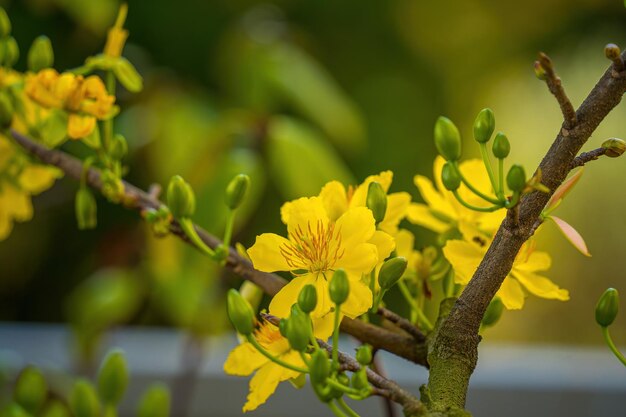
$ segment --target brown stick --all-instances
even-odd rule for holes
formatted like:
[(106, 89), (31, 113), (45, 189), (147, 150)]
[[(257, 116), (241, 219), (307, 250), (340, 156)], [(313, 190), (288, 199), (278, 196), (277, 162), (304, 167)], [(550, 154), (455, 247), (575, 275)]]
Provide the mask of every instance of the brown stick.
[(570, 166), (570, 170), (583, 165), (593, 160), (596, 160), (607, 153), (607, 149), (602, 147), (586, 152), (582, 153), (573, 160)]
[(556, 98), (561, 110), (564, 120), (566, 129), (571, 129), (577, 124), (577, 117), (576, 112), (567, 95), (562, 85), (561, 79), (556, 74), (551, 59), (544, 53), (540, 53), (539, 58), (536, 62), (535, 66), (539, 65), (540, 69), (543, 69), (545, 75), (544, 79), (550, 91)]

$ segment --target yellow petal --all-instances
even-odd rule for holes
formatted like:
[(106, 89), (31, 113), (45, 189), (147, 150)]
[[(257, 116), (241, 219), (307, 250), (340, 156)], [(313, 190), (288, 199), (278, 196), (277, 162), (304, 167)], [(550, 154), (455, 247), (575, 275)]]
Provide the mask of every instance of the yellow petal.
[(290, 241), (278, 235), (271, 233), (265, 233), (258, 236), (253, 246), (247, 251), (255, 269), (266, 272), (285, 271), (296, 269), (288, 264), (285, 258), (281, 253), (281, 248), (291, 245)]
[(92, 116), (82, 115), (71, 113), (68, 119), (68, 136), (72, 139), (79, 139), (89, 135), (94, 129), (96, 125), (96, 118)]
[[(298, 295), (303, 286), (307, 284), (315, 284), (316, 277), (312, 274), (306, 274), (306, 275), (295, 278), (280, 290), (273, 298), (269, 306), (269, 314), (282, 318), (285, 318), (289, 316), (292, 305), (297, 302)], [(318, 300), (321, 296), (318, 290)]]
[(328, 224), (329, 219), (321, 199), (317, 197), (312, 197), (308, 198), (304, 197), (290, 202), (286, 207), (282, 217), (288, 219), (287, 224), (289, 234), (294, 235), (298, 233), (306, 233), (309, 228), (315, 231), (319, 223), (324, 227)]
[(379, 253), (375, 245), (370, 243), (361, 243), (351, 246), (345, 246), (345, 253), (334, 265), (335, 268), (344, 268), (348, 273), (361, 274), (371, 272), (379, 261)]
[(354, 318), (366, 312), (372, 305), (373, 299), (371, 291), (367, 285), (361, 280), (359, 275), (358, 279), (355, 277), (350, 277), (350, 290), (349, 297), (341, 307), (341, 310), (347, 317)]
[(316, 307), (310, 316), (315, 319), (326, 317), (330, 311), (334, 308), (334, 304), (330, 298), (328, 284), (333, 275), (330, 271), (325, 274), (318, 274), (313, 283), (316, 289), (317, 295), (317, 302)]
[(243, 408), (244, 412), (253, 410), (267, 401), (270, 395), (274, 393), (279, 382), (296, 377), (299, 373), (284, 368), (274, 362), (269, 362), (259, 369), (251, 380), (249, 386), (250, 391), (247, 398), (247, 401)]
[[(484, 194), (495, 198), (492, 185), (482, 159), (471, 159), (461, 163), (459, 167), (464, 176), (470, 180), (472, 185)], [(459, 188), (459, 193), (464, 200), (474, 205), (481, 207), (487, 207), (492, 205), (476, 195), (464, 185)]]
[(367, 177), (355, 190), (350, 201), (350, 207), (359, 207), (366, 206), (366, 200), (370, 182), (378, 182), (381, 186), (385, 192), (387, 192), (391, 184), (393, 177), (392, 171), (384, 171), (377, 175), (372, 175)]
[(316, 338), (326, 341), (332, 334), (334, 329), (334, 313), (330, 312), (322, 317), (317, 318), (313, 318), (313, 322), (314, 334)]
[(0, 241), (4, 240), (5, 238), (9, 236), (10, 232), (12, 231), (13, 225), (12, 219), (9, 217), (8, 213), (2, 210), (2, 207), (0, 207)]
[(402, 219), (406, 216), (408, 208), (411, 202), (411, 195), (405, 192), (399, 192), (397, 193), (389, 194), (387, 198), (387, 207), (384, 219), (379, 225), (380, 229), (388, 233), (393, 234), (397, 232), (398, 225)]
[(249, 343), (245, 342), (235, 347), (229, 354), (223, 366), (224, 372), (231, 375), (244, 376), (250, 375), (257, 369), (269, 362), (270, 361)]
[(514, 279), (509, 276), (507, 276), (504, 280), (501, 286), (496, 295), (500, 297), (502, 302), (507, 309), (512, 310), (521, 309), (524, 304), (525, 295), (518, 281)]
[(9, 218), (15, 221), (23, 222), (31, 220), (33, 215), (33, 209), (30, 197), (27, 193), (12, 186), (5, 182), (3, 185), (2, 193), (0, 196), (0, 205), (4, 206)]
[(516, 270), (533, 272), (540, 271), (545, 271), (549, 269), (551, 265), (551, 258), (549, 254), (545, 252), (537, 251), (533, 251), (524, 262), (523, 259), (516, 259), (513, 268)]
[(456, 282), (463, 285), (467, 284), (473, 275), (481, 261), (485, 252), (475, 245), (465, 241), (459, 240), (448, 240), (443, 250), (445, 256), (454, 268), (456, 274), (455, 277)]
[(404, 229), (400, 229), (397, 233), (394, 238), (396, 245), (396, 251), (397, 255), (409, 259), (409, 258), (414, 250), (415, 236), (409, 231)]
[(491, 213), (483, 213), (473, 212), (478, 214), (476, 221), (480, 229), (491, 234), (495, 233), (504, 219), (506, 215), (506, 210), (504, 208)]
[(321, 191), (319, 196), (322, 201), (331, 221), (335, 221), (348, 210), (348, 203), (345, 186), (337, 181), (331, 181), (324, 186)]
[(414, 177), (414, 182), (418, 189), (420, 194), (431, 210), (438, 212), (451, 219), (457, 219), (457, 212), (444, 195), (438, 192), (434, 187), (432, 182), (428, 178), (418, 175)]
[(410, 222), (441, 234), (450, 228), (450, 224), (433, 215), (428, 205), (417, 203), (411, 203), (407, 209), (407, 217)]
[(512, 271), (512, 274), (529, 292), (539, 297), (549, 299), (555, 299), (563, 301), (569, 300), (569, 292), (566, 290), (559, 287), (547, 278), (528, 271), (523, 271), (516, 268)]
[(38, 194), (51, 187), (54, 183), (56, 179), (62, 177), (63, 172), (57, 168), (38, 165), (28, 165), (23, 170), (20, 176), (20, 185), (26, 190), (32, 194)]
[(368, 242), (375, 245), (377, 249), (378, 255), (378, 262), (384, 261), (392, 252), (396, 248), (396, 244), (394, 238), (390, 235), (382, 231), (377, 230), (372, 237)]
[(352, 247), (368, 241), (374, 235), (375, 229), (375, 221), (370, 210), (364, 207), (357, 207), (350, 209), (337, 220), (336, 225), (337, 230), (341, 233), (341, 244), (343, 248), (346, 248), (346, 252), (350, 251)]

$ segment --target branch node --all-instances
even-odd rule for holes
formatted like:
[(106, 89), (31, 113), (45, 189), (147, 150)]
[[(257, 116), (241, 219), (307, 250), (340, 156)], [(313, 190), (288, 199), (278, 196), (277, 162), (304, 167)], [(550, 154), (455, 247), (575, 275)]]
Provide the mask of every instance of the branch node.
[(534, 64), (536, 76), (540, 79), (545, 81), (550, 91), (555, 97), (560, 107), (564, 121), (564, 128), (568, 130), (574, 128), (577, 123), (577, 117), (576, 112), (565, 91), (562, 85), (562, 81), (556, 74), (551, 60), (545, 53), (541, 52), (539, 55), (539, 59)]
[(621, 56), (621, 49), (615, 44), (611, 43), (606, 45), (604, 51), (607, 58), (613, 62), (613, 66), (611, 75), (615, 78), (619, 78), (621, 76), (620, 74), (625, 68), (624, 62)]

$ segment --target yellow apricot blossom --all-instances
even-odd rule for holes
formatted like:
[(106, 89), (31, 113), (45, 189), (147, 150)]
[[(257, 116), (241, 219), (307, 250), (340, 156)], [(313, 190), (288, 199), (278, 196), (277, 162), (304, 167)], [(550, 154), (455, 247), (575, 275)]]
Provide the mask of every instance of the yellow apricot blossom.
[(375, 233), (375, 222), (370, 210), (364, 207), (352, 207), (333, 222), (321, 199), (316, 197), (298, 199), (285, 205), (282, 212), (288, 231), (288, 239), (272, 233), (267, 233), (257, 236), (255, 244), (247, 251), (255, 268), (264, 272), (290, 271), (295, 277), (275, 295), (270, 305), (270, 313), (279, 317), (287, 317), (303, 286), (307, 284), (313, 284), (317, 290), (318, 300), (316, 308), (312, 313), (312, 318), (322, 317), (331, 311), (334, 307), (329, 295), (328, 284), (335, 270), (341, 268), (345, 270), (350, 281), (350, 296), (342, 306), (342, 312), (350, 317), (355, 317), (367, 311), (372, 306), (372, 294), (366, 283), (362, 281), (362, 275), (370, 273), (379, 261), (379, 256), (388, 256), (388, 254), (380, 254), (376, 245), (370, 242)]
[[(565, 301), (569, 300), (569, 291), (560, 288), (550, 280), (539, 273), (548, 270), (551, 265), (551, 259), (548, 253), (535, 250), (535, 241), (531, 240), (525, 243), (516, 257), (510, 272), (504, 280), (497, 294), (507, 309), (519, 309), (523, 307), (526, 295), (524, 290), (538, 297)], [(444, 254), (455, 270), (455, 281), (459, 284), (466, 285), (473, 275), (484, 256), (491, 242), (490, 237), (474, 227), (464, 224), (460, 228), (464, 240), (448, 240), (443, 250)]]
[[(504, 217), (506, 210), (502, 209), (491, 213), (478, 212), (465, 207), (458, 202), (451, 191), (446, 190), (441, 181), (441, 174), (445, 160), (439, 155), (435, 160), (433, 170), (435, 185), (429, 178), (419, 175), (415, 176), (414, 182), (426, 204), (418, 203), (412, 203), (407, 210), (407, 219), (413, 223), (422, 226), (439, 234), (443, 234), (458, 228), (460, 224), (465, 223), (475, 226), (486, 232), (493, 233), (499, 226)], [(460, 164), (460, 169), (478, 190), (489, 196), (495, 197), (489, 179), (482, 161), (478, 159), (471, 159)], [(463, 183), (458, 191), (460, 195), (466, 202), (479, 207), (486, 207), (490, 205), (471, 192)]]

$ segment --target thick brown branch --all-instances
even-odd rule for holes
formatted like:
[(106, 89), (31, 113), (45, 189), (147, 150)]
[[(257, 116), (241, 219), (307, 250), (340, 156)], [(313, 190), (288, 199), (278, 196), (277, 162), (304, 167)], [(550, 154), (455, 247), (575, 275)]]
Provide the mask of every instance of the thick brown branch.
[(545, 74), (544, 78), (548, 87), (550, 92), (555, 96), (560, 107), (564, 120), (566, 129), (571, 129), (577, 124), (577, 117), (576, 112), (567, 95), (562, 85), (561, 79), (556, 74), (551, 60), (545, 53), (539, 53), (539, 59), (535, 65), (538, 64)]
[(584, 152), (575, 158), (570, 165), (570, 170), (583, 165), (593, 160), (597, 160), (600, 157), (606, 154), (607, 150), (606, 148), (601, 147), (588, 152)]
[[(425, 345), (416, 341), (413, 337), (395, 333), (385, 329), (348, 318), (344, 318), (341, 324), (341, 330), (378, 349), (382, 349), (420, 365), (427, 366)], [(44, 163), (55, 166), (63, 170), (68, 177), (79, 180), (81, 176), (83, 165), (79, 159), (57, 150), (52, 150), (15, 131), (11, 131), (15, 141), (26, 150), (40, 159)], [(268, 294), (273, 296), (288, 282), (277, 275), (255, 270), (250, 262), (239, 255), (235, 249), (231, 248), (225, 265), (236, 274), (258, 285)], [(163, 203), (150, 194), (124, 181), (125, 193), (123, 200), (127, 207), (141, 211), (147, 209), (158, 209)], [(210, 247), (215, 248), (221, 243), (219, 239), (195, 225), (196, 230), (202, 241)], [(101, 190), (102, 184), (99, 171), (92, 168), (87, 175), (87, 184), (94, 189)], [(191, 244), (176, 221), (170, 225), (171, 232), (186, 242)]]

